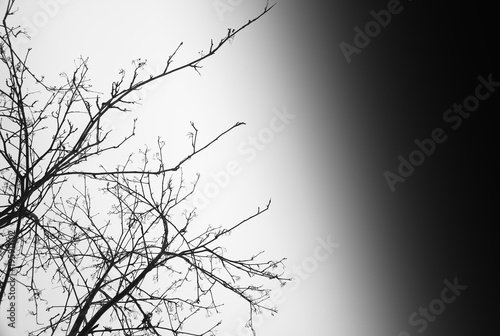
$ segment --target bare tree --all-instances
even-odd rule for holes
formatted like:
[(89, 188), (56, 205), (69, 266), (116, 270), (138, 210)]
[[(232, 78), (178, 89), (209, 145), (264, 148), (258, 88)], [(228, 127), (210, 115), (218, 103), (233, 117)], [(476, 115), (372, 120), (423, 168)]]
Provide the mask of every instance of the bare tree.
[[(9, 26), (9, 18), (16, 13), (15, 0), (8, 0), (1, 25), (0, 58), (6, 77), (0, 84), (0, 258), (4, 263), (0, 271), (0, 299), (4, 298), (8, 281), (15, 275), (15, 281), (30, 293), (31, 312), (38, 325), (31, 335), (201, 335), (212, 334), (221, 321), (197, 317), (217, 313), (223, 304), (219, 299), (224, 291), (232, 293), (249, 304), (249, 328), (252, 328), (252, 314), (275, 310), (266, 300), (270, 296), (264, 280), (273, 279), (283, 285), (288, 279), (282, 278), (283, 260), (261, 260), (261, 253), (243, 259), (231, 257), (224, 247), (224, 237), (269, 209), (270, 202), (227, 227), (196, 224), (196, 209), (187, 211), (184, 205), (195, 189), (199, 176), (188, 184), (182, 172), (186, 162), (215, 143), (227, 133), (244, 124), (239, 122), (227, 128), (204, 144), (198, 144), (198, 128), (191, 122), (190, 149), (182, 159), (170, 164), (163, 139), (159, 138), (155, 145), (134, 153), (111, 169), (98, 163), (105, 156), (111, 154), (134, 137), (135, 120), (130, 124), (130, 134), (117, 141), (111, 137), (112, 131), (102, 126), (103, 118), (112, 112), (129, 113), (136, 103), (130, 96), (146, 85), (178, 71), (187, 69), (200, 70), (202, 62), (213, 55), (240, 32), (270, 11), (273, 6), (267, 5), (260, 14), (237, 29), (230, 29), (216, 44), (211, 40), (208, 53), (199, 55), (189, 62), (175, 66), (174, 58), (182, 43), (167, 58), (163, 71), (153, 75), (144, 76), (145, 61), (136, 60), (130, 73), (120, 69), (118, 79), (112, 83), (110, 92), (106, 95), (93, 91), (87, 77), (88, 59), (80, 58), (73, 72), (64, 76), (64, 85), (51, 85), (29, 69), (29, 50), (21, 55), (15, 48), (15, 40), (26, 34), (22, 27)], [(47, 283), (56, 288), (47, 289)]]

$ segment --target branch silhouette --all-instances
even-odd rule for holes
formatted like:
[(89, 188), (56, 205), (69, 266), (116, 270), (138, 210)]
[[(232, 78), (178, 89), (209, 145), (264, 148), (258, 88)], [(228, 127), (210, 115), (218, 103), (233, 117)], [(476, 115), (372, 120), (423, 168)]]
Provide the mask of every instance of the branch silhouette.
[[(148, 147), (114, 161), (114, 169), (98, 163), (135, 137), (136, 121), (131, 121), (129, 133), (120, 139), (111, 137), (113, 131), (103, 128), (103, 119), (112, 112), (127, 113), (137, 104), (131, 95), (147, 85), (179, 71), (192, 69), (199, 73), (205, 60), (211, 57), (243, 30), (260, 19), (275, 6), (267, 4), (258, 15), (236, 29), (231, 29), (216, 43), (211, 39), (208, 51), (183, 64), (174, 65), (175, 57), (184, 43), (179, 44), (166, 59), (165, 67), (159, 73), (144, 77), (143, 71), (146, 61), (135, 60), (130, 74), (121, 69), (107, 96), (93, 91), (88, 75), (88, 59), (80, 57), (71, 73), (61, 73), (62, 84), (53, 85), (30, 70), (30, 48), (23, 56), (15, 47), (17, 39), (27, 35), (22, 27), (10, 25), (11, 18), (16, 15), (15, 0), (7, 0), (0, 30), (0, 66), (7, 77), (0, 85), (0, 233), (0, 260), (4, 262), (0, 272), (0, 305), (5, 305), (6, 283), (12, 278), (29, 293), (28, 313), (37, 323), (36, 330), (29, 331), (32, 336), (51, 335), (81, 336), (96, 335), (212, 335), (221, 322), (215, 317), (225, 304), (219, 295), (223, 290), (248, 303), (250, 324), (255, 313), (277, 311), (267, 300), (270, 292), (264, 281), (276, 281), (283, 286), (289, 279), (283, 277), (284, 259), (265, 260), (262, 251), (249, 258), (236, 258), (224, 247), (226, 238), (240, 227), (269, 210), (271, 201), (229, 226), (208, 225), (198, 219), (196, 209), (188, 210), (186, 204), (196, 189), (200, 175), (189, 183), (182, 170), (188, 161), (211, 148), (226, 135), (246, 123), (237, 122), (225, 128), (205, 143), (198, 143), (199, 130), (192, 121), (191, 149), (169, 166), (164, 141), (159, 138), (153, 149)], [(47, 289), (47, 282), (56, 287)]]

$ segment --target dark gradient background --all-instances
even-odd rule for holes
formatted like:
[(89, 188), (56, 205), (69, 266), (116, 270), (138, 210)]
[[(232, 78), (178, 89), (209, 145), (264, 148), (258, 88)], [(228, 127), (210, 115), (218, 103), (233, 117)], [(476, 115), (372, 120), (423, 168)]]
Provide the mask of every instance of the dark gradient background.
[[(327, 134), (317, 156), (329, 157), (329, 148), (342, 148), (342, 161), (332, 154), (326, 169), (340, 166), (344, 183), (343, 196), (349, 215), (360, 226), (353, 229), (366, 238), (366, 243), (373, 254), (366, 256), (372, 266), (376, 283), (373, 288), (383, 290), (385, 299), (379, 306), (389, 308), (392, 321), (387, 331), (394, 335), (405, 329), (413, 335), (418, 334), (408, 323), (408, 315), (437, 298), (444, 287), (443, 280), (458, 277), (458, 282), (469, 287), (424, 331), (425, 335), (480, 335), (497, 330), (498, 303), (497, 247), (498, 231), (498, 156), (497, 134), (500, 92), (494, 93), (454, 132), (442, 120), (443, 112), (474, 92), (478, 76), (493, 73), (493, 80), (500, 81), (500, 73), (495, 65), (499, 54), (493, 49), (498, 43), (498, 18), (492, 4), (485, 2), (458, 3), (454, 2), (402, 1), (403, 9), (360, 54), (352, 54), (352, 63), (348, 64), (339, 47), (341, 41), (353, 44), (354, 26), (362, 27), (371, 19), (370, 10), (386, 9), (388, 1), (336, 1), (327, 6), (318, 1), (300, 5), (298, 1), (286, 4), (290, 11), (290, 35), (301, 41), (299, 54), (310, 75), (310, 91), (316, 95), (322, 112), (315, 134)], [(393, 194), (382, 176), (386, 170), (396, 172), (398, 155), (407, 156), (415, 148), (414, 139), (428, 138), (435, 127), (445, 128), (448, 137), (405, 182), (396, 184), (396, 190)]]

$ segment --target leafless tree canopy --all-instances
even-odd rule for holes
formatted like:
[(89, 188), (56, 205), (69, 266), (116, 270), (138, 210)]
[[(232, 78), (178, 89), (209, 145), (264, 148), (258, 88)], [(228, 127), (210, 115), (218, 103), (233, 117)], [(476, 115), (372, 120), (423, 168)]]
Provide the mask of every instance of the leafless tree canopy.
[(15, 49), (15, 41), (25, 34), (23, 28), (9, 25), (11, 16), (16, 15), (15, 0), (8, 0), (1, 25), (0, 56), (3, 77), (0, 83), (0, 237), (0, 298), (4, 304), (7, 281), (15, 276), (17, 284), (29, 292), (30, 311), (38, 326), (31, 335), (210, 335), (221, 321), (205, 318), (219, 311), (223, 303), (218, 300), (224, 291), (232, 293), (249, 304), (249, 328), (253, 314), (276, 310), (265, 301), (270, 296), (263, 280), (272, 279), (284, 284), (287, 279), (282, 277), (283, 260), (262, 261), (261, 252), (244, 259), (231, 257), (224, 247), (224, 238), (240, 226), (269, 209), (270, 203), (235, 221), (231, 227), (213, 226), (197, 223), (196, 210), (185, 210), (185, 202), (194, 191), (199, 177), (184, 177), (183, 168), (187, 161), (216, 142), (227, 133), (244, 124), (239, 122), (223, 130), (209, 142), (200, 145), (197, 140), (198, 130), (192, 122), (191, 150), (174, 165), (167, 166), (167, 153), (163, 139), (117, 163), (112, 169), (98, 164), (99, 160), (132, 139), (135, 131), (135, 119), (130, 126), (130, 133), (119, 141), (111, 137), (112, 131), (102, 126), (103, 118), (111, 113), (126, 113), (132, 110), (136, 102), (129, 97), (147, 84), (181, 70), (200, 70), (202, 62), (213, 55), (230, 40), (273, 8), (269, 5), (256, 17), (237, 29), (231, 29), (217, 42), (210, 41), (209, 52), (177, 66), (174, 57), (183, 44), (178, 45), (166, 59), (163, 72), (144, 77), (144, 60), (134, 60), (131, 71), (120, 70), (116, 81), (112, 82), (110, 92), (106, 94), (94, 92), (87, 77), (88, 59), (80, 58), (71, 73), (63, 74), (64, 84), (53, 86), (29, 69), (30, 50), (23, 54)]

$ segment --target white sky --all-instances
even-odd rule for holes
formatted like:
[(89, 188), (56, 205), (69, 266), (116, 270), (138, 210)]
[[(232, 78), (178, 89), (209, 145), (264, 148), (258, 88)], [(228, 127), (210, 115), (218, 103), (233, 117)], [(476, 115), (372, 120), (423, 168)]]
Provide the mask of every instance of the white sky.
[[(265, 249), (271, 258), (287, 257), (290, 268), (297, 265), (310, 267), (307, 277), (284, 288), (284, 302), (279, 305), (280, 313), (272, 318), (266, 318), (257, 329), (259, 335), (337, 335), (347, 336), (384, 334), (380, 319), (383, 291), (374, 288), (377, 274), (367, 258), (371, 253), (365, 245), (365, 239), (353, 224), (352, 205), (347, 205), (345, 174), (336, 160), (343, 160), (346, 149), (340, 144), (330, 143), (328, 132), (342, 132), (342, 124), (328, 130), (322, 121), (325, 111), (333, 115), (342, 107), (340, 103), (327, 105), (319, 100), (314, 88), (320, 85), (308, 71), (308, 65), (313, 61), (302, 48), (306, 35), (294, 35), (297, 24), (290, 14), (292, 1), (281, 1), (270, 13), (240, 34), (233, 43), (205, 62), (201, 77), (192, 70), (187, 70), (165, 79), (159, 86), (144, 93), (145, 102), (135, 112), (140, 116), (137, 136), (132, 143), (135, 149), (146, 143), (153, 145), (158, 135), (185, 147), (188, 143), (189, 121), (194, 121), (200, 130), (200, 141), (207, 139), (238, 121), (246, 122), (247, 126), (239, 128), (189, 164), (190, 172), (202, 173), (201, 190), (213, 182), (212, 175), (224, 170), (229, 162), (237, 162), (240, 171), (202, 210), (201, 219), (227, 221), (241, 219), (273, 199), (271, 211), (253, 222), (232, 237), (230, 248), (248, 250), (248, 254)], [(41, 5), (53, 1), (19, 1), (20, 9), (17, 18), (38, 26), (30, 41), (32, 70), (46, 76), (47, 80), (57, 80), (60, 72), (73, 70), (74, 60), (81, 55), (90, 58), (90, 76), (96, 89), (106, 92), (121, 68), (131, 69), (131, 60), (139, 57), (147, 59), (152, 69), (161, 66), (180, 41), (185, 42), (177, 59), (178, 64), (197, 55), (198, 51), (206, 49), (211, 37), (216, 41), (231, 27), (237, 27), (259, 13), (266, 1), (243, 1), (220, 18), (211, 1), (109, 0), (66, 1), (57, 8), (45, 24), (37, 22), (47, 10)], [(296, 116), (279, 132), (273, 132), (273, 138), (254, 157), (249, 154), (249, 138), (265, 133), (277, 111), (285, 111)], [(341, 246), (325, 260), (311, 264), (319, 239), (327, 240), (328, 235)], [(246, 319), (245, 311), (236, 309), (232, 320), (220, 331), (221, 335), (249, 335), (249, 330), (242, 331), (238, 328), (239, 318)], [(128, 120), (110, 120), (115, 130), (123, 130)], [(24, 335), (21, 325), (15, 333), (8, 329), (0, 335)], [(332, 82), (331, 102), (341, 90)], [(247, 148), (247, 154), (243, 154), (238, 148)]]

